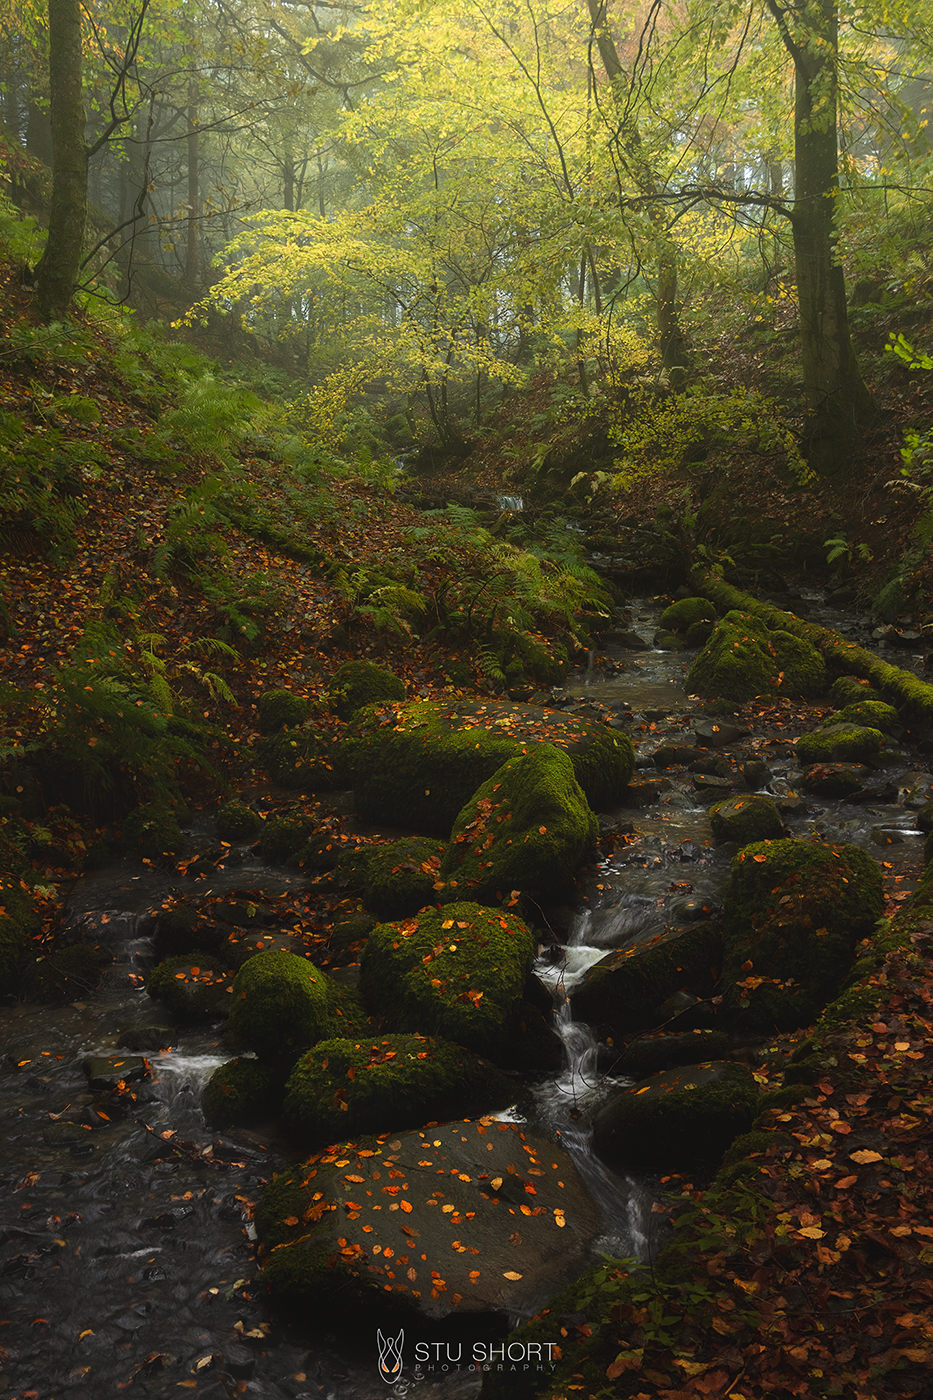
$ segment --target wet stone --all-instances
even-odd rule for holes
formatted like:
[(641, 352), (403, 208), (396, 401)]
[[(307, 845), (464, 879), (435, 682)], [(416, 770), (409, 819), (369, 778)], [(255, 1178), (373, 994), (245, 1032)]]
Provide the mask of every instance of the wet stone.
[(147, 1052), (154, 1053), (172, 1048), (178, 1042), (178, 1030), (164, 1025), (152, 1025), (154, 1026), (131, 1027), (121, 1032), (117, 1043), (118, 1049), (140, 1053)]
[(713, 774), (701, 773), (695, 773), (692, 777), (692, 786), (697, 792), (708, 793), (724, 793), (731, 792), (734, 786), (731, 780)]
[(748, 735), (751, 731), (750, 726), (740, 726), (724, 720), (704, 719), (694, 722), (694, 732), (697, 737), (697, 743), (710, 748), (722, 748)]
[(696, 747), (692, 745), (663, 744), (654, 752), (653, 761), (656, 767), (664, 768), (687, 765), (697, 757)]
[(835, 764), (817, 764), (807, 769), (802, 775), (801, 784), (806, 791), (822, 796), (833, 797), (845, 797), (862, 790), (871, 770), (864, 765), (856, 764), (837, 763)]
[(111, 1090), (116, 1089), (122, 1084), (140, 1081), (148, 1075), (148, 1067), (144, 1058), (132, 1056), (116, 1056), (112, 1057), (91, 1057), (84, 1061), (83, 1067), (88, 1077), (90, 1089)]
[(741, 771), (746, 784), (751, 790), (757, 790), (764, 787), (769, 783), (771, 776), (771, 771), (768, 764), (759, 760), (753, 760), (742, 764)]

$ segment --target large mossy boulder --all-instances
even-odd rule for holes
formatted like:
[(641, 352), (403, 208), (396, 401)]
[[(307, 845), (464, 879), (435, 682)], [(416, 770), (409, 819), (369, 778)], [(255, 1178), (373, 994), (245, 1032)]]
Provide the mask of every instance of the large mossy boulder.
[(634, 768), (634, 751), (630, 738), (598, 721), (567, 716), (544, 707), (489, 700), (446, 703), (416, 701), (400, 705), (368, 707), (352, 719), (341, 753), (341, 764), (354, 787), (358, 812), (368, 820), (402, 825), (446, 837), (459, 813), (480, 786), (508, 760), (530, 751), (534, 745), (552, 744), (568, 753), (577, 779), (591, 807), (599, 811), (621, 799)]
[(612, 1167), (652, 1172), (699, 1168), (715, 1169), (730, 1143), (740, 1134), (749, 1131), (758, 1112), (759, 1095), (754, 1076), (746, 1066), (727, 1062), (711, 1062), (660, 1072), (607, 1101), (595, 1115), (593, 1125), (593, 1150)]
[(887, 735), (895, 734), (902, 728), (899, 714), (896, 708), (880, 700), (866, 699), (848, 705), (833, 715), (829, 724), (850, 724), (878, 730)]
[(335, 1141), (348, 1135), (374, 1134), (479, 1114), (507, 1107), (516, 1097), (516, 1084), (487, 1060), (461, 1046), (439, 1039), (407, 1034), (370, 1039), (334, 1039), (323, 1041), (300, 1057), (288, 1081), (283, 1113), (287, 1129), (295, 1138), (311, 1146)]
[(263, 827), (263, 819), (258, 813), (241, 801), (233, 800), (221, 807), (215, 815), (215, 827), (219, 840), (233, 844), (239, 844), (253, 841)]
[(753, 841), (777, 839), (784, 835), (783, 819), (775, 803), (763, 795), (729, 797), (709, 808), (709, 817), (714, 836), (721, 841), (734, 841), (744, 845)]
[(507, 1063), (509, 1041), (518, 1036), (524, 990), (536, 948), (530, 929), (515, 915), (464, 902), (447, 905), (443, 910), (427, 910), (403, 922), (379, 925), (369, 935), (361, 957), (360, 991), (369, 1010), (383, 1017), (389, 1029), (439, 1036)]
[(258, 750), (259, 757), (268, 776), (280, 786), (290, 790), (306, 792), (328, 791), (338, 786), (336, 758), (336, 742), (328, 732), (314, 725), (305, 725), (270, 735), (261, 741)]
[(271, 818), (264, 823), (260, 838), (260, 852), (263, 860), (272, 864), (284, 864), (297, 857), (317, 829), (317, 821), (306, 813), (298, 811)]
[(340, 719), (347, 720), (360, 709), (371, 704), (405, 700), (405, 687), (401, 679), (392, 672), (372, 662), (364, 660), (354, 660), (345, 663), (335, 672), (328, 687), (327, 698), (331, 709)]
[(305, 958), (289, 952), (265, 951), (249, 959), (240, 969), (234, 982), (226, 1038), (235, 1048), (252, 1051), (271, 1068), (290, 1067), (301, 1053), (323, 1039), (362, 1033), (366, 1027), (365, 1018), (354, 991), (337, 983)]
[(688, 632), (693, 625), (699, 622), (715, 622), (718, 614), (715, 606), (710, 600), (700, 597), (689, 597), (677, 601), (666, 608), (659, 619), (660, 628), (675, 632)]
[(754, 614), (730, 611), (716, 626), (712, 635), (688, 673), (686, 687), (689, 692), (741, 704), (758, 696), (787, 696), (794, 699), (812, 699), (820, 695), (826, 688), (825, 665), (819, 652), (807, 642), (785, 631), (771, 631)]
[(261, 694), (258, 704), (259, 726), (261, 734), (268, 736), (302, 724), (311, 713), (311, 704), (308, 698), (283, 689), (277, 689)]
[(221, 1129), (258, 1123), (277, 1115), (281, 1104), (283, 1089), (282, 1076), (257, 1059), (237, 1057), (219, 1067), (211, 1076), (202, 1092), (201, 1107), (205, 1120), (210, 1127)]
[(150, 996), (161, 1001), (179, 1020), (210, 1021), (222, 1019), (229, 1015), (232, 989), (232, 973), (223, 961), (204, 953), (180, 955), (167, 959), (155, 967), (148, 977), (146, 990)]
[(610, 953), (590, 968), (572, 994), (574, 1018), (595, 1026), (601, 1035), (623, 1040), (642, 1031), (654, 1028), (665, 1018), (664, 1007), (677, 992), (684, 991), (700, 997), (710, 995), (717, 980), (721, 957), (721, 941), (718, 928), (710, 923), (687, 930), (666, 929)]
[(341, 1142), (278, 1175), (262, 1196), (256, 1219), (263, 1278), (276, 1305), (305, 1321), (311, 1316), (345, 1327), (384, 1326), (387, 1308), (408, 1310), (414, 1322), (468, 1313), (531, 1316), (582, 1271), (593, 1243), (605, 1226), (566, 1148), (515, 1125), (486, 1117), (383, 1137)]
[(458, 815), (440, 870), (443, 901), (467, 899), (494, 906), (513, 897), (516, 890), (540, 902), (556, 898), (571, 888), (575, 872), (596, 844), (599, 828), (574, 773), (573, 764), (566, 753), (552, 745), (539, 745), (523, 755), (510, 759), (480, 787)]
[(866, 763), (877, 756), (884, 742), (884, 735), (879, 729), (861, 726), (853, 723), (833, 722), (801, 736), (797, 741), (796, 750), (798, 758), (803, 766), (840, 762)]
[(365, 908), (381, 920), (402, 919), (416, 913), (427, 905), (438, 901), (435, 886), (438, 881), (445, 845), (429, 838), (413, 837), (368, 848), (362, 873), (363, 883), (362, 897)]
[(756, 1034), (807, 1026), (841, 989), (857, 942), (871, 933), (882, 913), (882, 880), (879, 865), (858, 847), (789, 839), (755, 843), (741, 850), (732, 861), (731, 876), (723, 900), (725, 1010), (738, 1028)]

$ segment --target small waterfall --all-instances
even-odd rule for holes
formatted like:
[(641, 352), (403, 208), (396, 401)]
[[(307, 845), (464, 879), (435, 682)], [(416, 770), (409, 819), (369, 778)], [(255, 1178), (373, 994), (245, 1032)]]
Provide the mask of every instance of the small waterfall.
[(501, 495), (496, 497), (497, 508), (501, 511), (508, 512), (520, 512), (524, 510), (523, 496), (519, 495)]

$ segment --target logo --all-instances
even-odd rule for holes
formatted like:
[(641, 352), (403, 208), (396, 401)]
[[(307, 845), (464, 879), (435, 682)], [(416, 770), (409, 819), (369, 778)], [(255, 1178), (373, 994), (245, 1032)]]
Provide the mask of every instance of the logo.
[(402, 1348), (404, 1340), (404, 1330), (400, 1331), (397, 1337), (387, 1337), (378, 1329), (377, 1334), (378, 1356), (378, 1368), (381, 1378), (388, 1384), (393, 1384), (400, 1379), (402, 1372)]

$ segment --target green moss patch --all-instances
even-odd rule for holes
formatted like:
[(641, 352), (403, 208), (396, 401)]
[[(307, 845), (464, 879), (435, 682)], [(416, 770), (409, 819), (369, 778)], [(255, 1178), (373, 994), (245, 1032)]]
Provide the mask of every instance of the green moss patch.
[(337, 983), (305, 959), (292, 953), (271, 951), (259, 953), (241, 966), (233, 985), (232, 1004), (226, 1034), (229, 1042), (238, 1048), (254, 1051), (260, 1059), (274, 1067), (293, 1064), (298, 1055), (323, 1039), (364, 1030), (365, 1019), (354, 993)]
[(327, 691), (327, 698), (331, 709), (343, 720), (347, 720), (360, 709), (371, 704), (405, 700), (405, 684), (392, 672), (369, 661), (355, 659), (344, 664), (334, 673)]
[(715, 605), (708, 599), (700, 597), (691, 597), (679, 600), (666, 608), (659, 619), (659, 627), (675, 632), (688, 632), (692, 625), (701, 622), (715, 622), (717, 615)]
[(211, 956), (202, 953), (194, 955), (185, 954), (169, 958), (158, 965), (149, 976), (146, 989), (150, 996), (160, 1001), (181, 1020), (217, 1020), (229, 1015), (231, 997), (232, 975), (222, 962)]
[(897, 732), (901, 727), (899, 714), (895, 708), (879, 700), (866, 699), (847, 705), (832, 717), (831, 724), (850, 724), (878, 730), (887, 735)]
[(526, 754), (509, 760), (476, 792), (457, 817), (441, 868), (444, 900), (468, 898), (479, 903), (500, 904), (520, 892), (540, 901), (557, 897), (572, 885), (574, 873), (597, 842), (598, 824), (577, 781), (569, 755), (552, 745), (539, 745)]
[(209, 1079), (202, 1094), (201, 1109), (207, 1124), (214, 1128), (227, 1128), (260, 1122), (278, 1113), (283, 1093), (281, 1077), (267, 1066), (254, 1059), (238, 1057), (219, 1067)]
[(263, 818), (244, 803), (234, 800), (221, 807), (215, 815), (215, 826), (219, 839), (233, 844), (244, 843), (255, 838), (263, 826)]
[(712, 635), (688, 673), (686, 685), (689, 692), (739, 703), (761, 696), (785, 695), (797, 699), (815, 698), (826, 689), (825, 664), (815, 647), (786, 631), (771, 631), (759, 617), (749, 612), (730, 611), (716, 626)]
[(880, 730), (842, 722), (833, 722), (799, 738), (796, 747), (797, 756), (802, 765), (808, 765), (846, 761), (863, 763), (877, 756), (884, 741), (884, 735)]
[(784, 833), (783, 819), (773, 800), (760, 795), (727, 798), (710, 808), (709, 817), (714, 836), (720, 841), (735, 841), (745, 845), (749, 842), (781, 838)]
[(515, 1100), (515, 1084), (492, 1064), (467, 1049), (444, 1040), (414, 1035), (396, 1035), (374, 1040), (334, 1039), (323, 1041), (299, 1059), (288, 1081), (283, 1114), (290, 1134), (311, 1145), (331, 1142), (343, 1136), (395, 1130), (501, 1109)]
[(430, 839), (415, 837), (368, 848), (363, 877), (363, 899), (366, 909), (382, 920), (404, 918), (416, 913), (427, 905), (437, 901), (436, 886), (445, 849), (443, 844)]
[(337, 786), (339, 781), (336, 771), (335, 746), (329, 735), (312, 726), (307, 725), (270, 735), (260, 743), (258, 753), (267, 774), (274, 782), (287, 789), (306, 792), (327, 791)]
[(392, 823), (447, 836), (457, 816), (482, 783), (488, 780), (504, 763), (540, 744), (553, 744), (567, 752), (590, 806), (598, 810), (620, 800), (634, 768), (634, 749), (627, 736), (597, 721), (569, 717), (543, 707), (496, 701), (445, 704), (418, 701), (399, 705), (372, 707), (359, 712), (351, 722), (341, 753), (341, 761), (354, 785), (358, 811), (369, 820)]
[(743, 1030), (758, 1032), (795, 1028), (813, 1021), (844, 980), (857, 941), (871, 933), (882, 911), (882, 876), (876, 863), (858, 847), (825, 845), (809, 841), (786, 840), (750, 844), (733, 859), (731, 877), (723, 899), (725, 1007)]
[(534, 939), (525, 924), (514, 914), (495, 912), (472, 903), (455, 903), (399, 923), (379, 925), (371, 932), (362, 953), (360, 989), (369, 1008), (383, 1017), (390, 1029), (438, 1035), (501, 1060), (516, 1029), (523, 993), (535, 950)]

